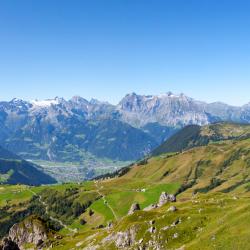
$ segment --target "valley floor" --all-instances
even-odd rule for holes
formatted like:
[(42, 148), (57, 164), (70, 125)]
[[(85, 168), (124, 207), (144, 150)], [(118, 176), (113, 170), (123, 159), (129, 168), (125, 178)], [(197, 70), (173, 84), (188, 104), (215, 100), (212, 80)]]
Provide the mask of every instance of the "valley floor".
[(126, 161), (116, 161), (106, 160), (92, 161), (90, 160), (85, 163), (81, 164), (76, 162), (56, 162), (41, 160), (28, 160), (36, 164), (41, 168), (43, 172), (49, 175), (54, 178), (57, 182), (61, 183), (70, 182), (81, 182), (85, 180), (91, 179), (97, 176), (116, 171), (125, 166), (129, 165), (132, 162)]

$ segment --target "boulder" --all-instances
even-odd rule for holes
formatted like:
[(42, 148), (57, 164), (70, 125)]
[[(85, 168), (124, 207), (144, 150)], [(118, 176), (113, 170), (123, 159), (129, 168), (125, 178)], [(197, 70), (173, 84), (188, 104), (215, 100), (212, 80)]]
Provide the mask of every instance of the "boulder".
[(141, 244), (143, 243), (143, 238), (141, 238), (138, 243)]
[(174, 221), (171, 225), (173, 227), (174, 227), (180, 223), (181, 223), (181, 221), (178, 217), (178, 219)]
[(94, 212), (91, 208), (89, 211), (89, 216), (91, 216), (95, 213)]
[[(136, 242), (136, 237), (138, 230), (137, 226), (132, 226), (132, 227), (123, 232), (119, 232), (109, 235), (105, 238), (102, 240), (102, 244), (106, 245), (108, 242), (108, 244), (112, 242), (113, 242), (118, 249), (126, 249), (129, 247), (133, 246)], [(107, 247), (106, 249), (108, 249)]]
[(80, 220), (80, 224), (83, 225), (85, 225), (87, 223), (82, 217)]
[(171, 194), (167, 194), (166, 192), (162, 192), (162, 194), (161, 194), (159, 199), (158, 206), (160, 207), (167, 203), (168, 202), (175, 202), (176, 200), (176, 199), (175, 195)]
[(155, 233), (156, 229), (156, 228), (152, 226), (153, 227), (151, 227), (147, 230), (151, 233)]
[(155, 224), (155, 220), (151, 220), (149, 223), (151, 224), (149, 225), (154, 225)]
[(164, 227), (160, 230), (164, 230), (165, 231), (171, 228), (170, 226), (166, 226)]
[(173, 212), (177, 211), (177, 208), (174, 206), (170, 206), (168, 210), (167, 211)]
[(168, 196), (168, 200), (171, 202), (176, 202), (176, 196), (172, 194), (169, 194)]
[(107, 226), (108, 228), (112, 228), (113, 227), (113, 223), (112, 222), (108, 222)]
[(178, 233), (174, 233), (173, 238), (174, 239), (178, 238), (179, 234)]
[(134, 205), (133, 203), (128, 213), (128, 215), (130, 215), (134, 213), (136, 211), (140, 210), (140, 205), (138, 203), (134, 203)]

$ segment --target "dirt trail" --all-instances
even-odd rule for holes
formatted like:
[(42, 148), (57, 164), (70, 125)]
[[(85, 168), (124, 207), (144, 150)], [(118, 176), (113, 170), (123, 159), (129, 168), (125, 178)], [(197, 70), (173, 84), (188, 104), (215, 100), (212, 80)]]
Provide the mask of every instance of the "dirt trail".
[(95, 185), (97, 189), (98, 190), (96, 190), (98, 194), (102, 197), (104, 204), (105, 205), (110, 209), (115, 219), (118, 220), (118, 218), (115, 212), (106, 199), (104, 194), (102, 193), (101, 192), (99, 186), (98, 188), (98, 183), (96, 180)]

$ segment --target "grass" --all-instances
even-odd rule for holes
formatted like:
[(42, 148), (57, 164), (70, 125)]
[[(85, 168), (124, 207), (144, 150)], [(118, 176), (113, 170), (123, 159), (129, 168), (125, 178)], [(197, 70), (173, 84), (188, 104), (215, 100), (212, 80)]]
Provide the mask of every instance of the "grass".
[[(118, 223), (116, 223), (109, 233), (123, 232), (130, 228), (137, 228), (137, 232), (135, 240), (139, 241), (142, 237), (145, 242), (153, 241), (152, 242), (163, 245), (163, 249), (176, 249), (185, 246), (185, 249), (191, 250), (202, 249), (249, 249), (250, 245), (248, 240), (249, 234), (248, 230), (250, 223), (250, 206), (248, 197), (241, 197), (235, 201), (232, 195), (226, 194), (205, 194), (199, 195), (192, 199), (185, 201), (177, 201), (175, 204), (179, 211), (175, 212), (166, 212), (171, 204), (167, 204), (160, 208), (149, 212), (139, 211), (132, 215), (123, 217)], [(93, 230), (90, 229), (86, 231), (80, 232), (73, 238), (66, 237), (64, 240), (64, 245), (57, 249), (69, 249), (81, 242), (81, 248), (89, 246), (95, 243), (100, 245), (100, 249), (116, 249), (112, 241), (106, 241), (104, 245), (99, 243), (107, 236), (107, 230), (103, 229)], [(154, 226), (156, 229), (156, 234), (149, 233), (150, 223), (153, 219), (155, 221)], [(176, 220), (180, 220), (180, 223), (166, 230), (162, 230), (164, 227), (172, 225)], [(176, 239), (173, 237), (176, 233), (178, 236)], [(94, 236), (88, 239), (88, 235)]]
[[(175, 193), (181, 185), (177, 184), (153, 184), (151, 185), (146, 185), (145, 192), (137, 191), (133, 189), (132, 189), (128, 191), (117, 191), (107, 196), (106, 198), (108, 202), (114, 209), (119, 218), (123, 217), (123, 216), (127, 215), (128, 212), (130, 208), (133, 203), (139, 203), (141, 208), (142, 209), (150, 205), (150, 204), (157, 203), (159, 199), (160, 194), (164, 191), (170, 193)], [(153, 186), (151, 187), (148, 186)]]
[(10, 177), (14, 172), (12, 169), (10, 170), (5, 174), (0, 174), (0, 183), (4, 183), (3, 184), (8, 181), (8, 180)]
[(0, 185), (0, 207), (2, 207), (8, 205), (15, 205), (21, 202), (23, 202), (27, 201), (32, 197), (32, 193), (30, 192), (29, 191), (29, 187), (24, 185)]
[(93, 209), (94, 211), (95, 212), (102, 215), (103, 219), (101, 224), (104, 224), (108, 222), (108, 221), (112, 221), (114, 220), (114, 216), (112, 212), (107, 206), (106, 204), (105, 206), (103, 199), (99, 199), (99, 200), (93, 203), (90, 207), (90, 209)]
[(157, 203), (159, 199), (160, 194), (164, 191), (170, 194), (174, 194), (178, 189), (180, 186), (181, 185), (177, 183), (173, 183), (169, 184), (167, 183), (165, 184), (159, 184), (154, 186), (154, 187), (147, 189), (145, 193), (144, 194), (145, 200), (142, 204), (142, 208), (144, 208), (149, 205), (153, 203)]
[[(78, 233), (72, 236), (64, 229), (59, 232), (64, 236), (59, 246), (54, 249), (81, 249), (85, 247), (98, 244), (101, 249), (117, 249), (111, 239), (102, 244), (103, 239), (108, 235), (115, 235), (119, 232), (124, 232), (132, 228), (136, 229), (135, 241), (139, 241), (143, 237), (143, 244), (151, 241), (155, 245), (160, 245), (164, 249), (177, 249), (185, 245), (185, 250), (206, 249), (250, 249), (249, 237), (250, 215), (250, 139), (230, 140), (227, 136), (231, 137), (242, 133), (241, 129), (237, 130), (233, 125), (226, 125), (224, 131), (220, 126), (215, 128), (212, 132), (204, 130), (206, 134), (217, 132), (224, 135), (227, 140), (222, 142), (212, 143), (206, 146), (197, 147), (177, 154), (167, 154), (151, 158), (143, 165), (134, 165), (129, 172), (119, 178), (108, 179), (95, 182), (71, 183), (57, 185), (34, 187), (2, 185), (0, 189), (0, 206), (4, 206), (8, 197), (10, 204), (17, 204), (21, 201), (28, 201), (33, 196), (29, 190), (39, 193), (46, 188), (48, 192), (54, 190), (64, 193), (66, 189), (77, 188), (78, 193), (69, 197), (79, 202), (91, 201), (91, 206), (68, 226), (78, 229)], [(162, 207), (149, 211), (137, 211), (133, 215), (127, 216), (131, 204), (135, 202), (139, 203), (142, 209), (151, 204), (158, 202), (160, 194), (164, 191), (168, 193), (176, 193), (184, 184), (187, 188), (177, 196), (177, 201), (174, 205), (178, 208), (176, 212), (169, 212), (168, 208), (174, 204), (167, 204)], [(152, 226), (149, 221), (154, 221), (155, 233), (149, 233), (148, 229)], [(111, 220), (114, 227), (101, 229), (100, 225), (106, 226)], [(79, 219), (83, 219), (88, 223), (81, 225)], [(93, 215), (88, 214), (90, 209), (94, 211)], [(180, 221), (175, 226), (171, 226), (175, 221)], [(113, 210), (118, 219), (114, 218)], [(244, 125), (243, 130), (248, 133)], [(11, 208), (18, 210), (18, 206)], [(134, 244), (131, 249), (136, 249)], [(168, 226), (170, 228), (162, 230)]]

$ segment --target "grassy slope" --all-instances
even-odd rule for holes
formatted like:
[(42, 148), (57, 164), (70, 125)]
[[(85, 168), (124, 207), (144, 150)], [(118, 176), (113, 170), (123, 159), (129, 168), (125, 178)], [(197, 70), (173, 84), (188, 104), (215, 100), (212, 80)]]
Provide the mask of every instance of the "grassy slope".
[[(87, 246), (96, 245), (96, 242), (101, 242), (108, 234), (112, 233), (123, 232), (132, 227), (136, 227), (138, 231), (136, 238), (137, 243), (142, 237), (145, 242), (156, 240), (163, 247), (160, 249), (176, 249), (184, 245), (186, 249), (250, 249), (250, 244), (248, 240), (250, 234), (248, 229), (250, 222), (249, 217), (250, 213), (249, 196), (246, 195), (235, 200), (234, 196), (226, 194), (215, 194), (203, 194), (189, 200), (176, 202), (177, 212), (166, 212), (171, 204), (167, 204), (160, 208), (149, 212), (139, 211), (133, 215), (124, 217), (116, 223), (111, 230), (101, 229), (84, 231), (80, 232), (73, 237), (65, 237), (60, 247), (54, 249), (68, 249), (74, 247), (77, 249), (82, 249)], [(112, 241), (107, 241), (97, 249), (117, 249)], [(147, 231), (150, 227), (150, 221), (155, 220), (156, 234), (151, 234)], [(164, 231), (163, 228), (171, 224), (178, 219), (182, 220), (179, 224)], [(175, 239), (173, 237), (176, 232), (179, 238)]]
[[(148, 196), (152, 198), (149, 203), (155, 202), (160, 195), (156, 191), (155, 195), (150, 195), (151, 188), (154, 189), (154, 184), (156, 189), (168, 191), (167, 185), (172, 185), (176, 188), (170, 188), (168, 192), (175, 192), (179, 184), (194, 184), (178, 196), (179, 202), (175, 203), (179, 210), (177, 213), (165, 213), (169, 205), (151, 212), (146, 212), (140, 211), (136, 215), (122, 218), (120, 222), (113, 228), (113, 232), (124, 231), (134, 225), (140, 225), (137, 241), (143, 236), (145, 241), (153, 240), (151, 235), (145, 231), (149, 228), (149, 221), (155, 218), (156, 222), (155, 228), (159, 230), (165, 226), (170, 224), (177, 218), (181, 217), (182, 223), (168, 231), (160, 232), (157, 237), (162, 237), (164, 240), (163, 247), (176, 248), (185, 245), (187, 249), (249, 249), (250, 247), (247, 242), (247, 237), (249, 237), (249, 233), (246, 229), (250, 226), (249, 215), (249, 203), (250, 139), (234, 140), (228, 140), (233, 136), (240, 131), (238, 129), (232, 130), (231, 124), (227, 129), (227, 131), (234, 134), (228, 137), (226, 132), (224, 134), (226, 140), (221, 142), (212, 142), (207, 146), (197, 147), (189, 150), (182, 153), (170, 155), (163, 155), (151, 158), (146, 165), (134, 166), (124, 177), (103, 181), (101, 184), (108, 195), (107, 198), (112, 205), (117, 207), (121, 216), (130, 208), (128, 204), (131, 200), (139, 202), (144, 208), (143, 198), (139, 197), (142, 193), (135, 194), (134, 192), (129, 193), (135, 186), (138, 188), (146, 188), (146, 192), (142, 196)], [(107, 235), (104, 229), (95, 238), (100, 241)], [(172, 239), (175, 232), (179, 233), (178, 239)], [(108, 249), (113, 249), (115, 245), (110, 244)], [(213, 184), (213, 178), (220, 181)], [(83, 244), (91, 244), (87, 239)], [(238, 135), (242, 136), (242, 129)], [(235, 195), (240, 198), (235, 200)], [(69, 242), (70, 247), (74, 242)], [(112, 194), (115, 188), (117, 192)], [(168, 243), (164, 246), (167, 238)], [(197, 195), (193, 196), (196, 191)]]
[[(207, 146), (194, 148), (170, 157), (162, 155), (160, 156), (151, 158), (147, 164), (142, 166), (137, 166), (131, 169), (131, 171), (122, 178), (146, 178), (150, 175), (152, 180), (161, 183), (181, 183), (185, 185), (193, 183), (193, 186), (185, 191), (183, 195), (191, 193), (189, 192), (199, 191), (203, 192), (202, 188), (209, 188), (213, 191), (233, 192), (238, 190), (242, 186), (247, 184), (250, 180), (250, 139), (244, 139), (246, 140), (234, 141), (227, 141), (210, 144)], [(220, 180), (221, 184), (213, 188), (209, 187), (213, 179)]]
[(152, 152), (153, 156), (159, 155), (164, 153), (173, 152), (179, 152), (197, 146), (202, 146), (206, 145), (211, 142), (231, 139), (239, 137), (250, 136), (250, 126), (246, 124), (224, 123), (216, 123), (218, 124), (213, 124), (201, 127), (197, 125), (193, 125), (187, 126), (175, 134), (167, 140), (161, 145)]
[[(143, 238), (144, 242), (155, 241), (162, 245), (162, 249), (174, 249), (185, 245), (186, 249), (250, 249), (248, 229), (250, 225), (250, 207), (249, 203), (250, 195), (250, 139), (244, 138), (248, 131), (248, 126), (229, 125), (225, 127), (216, 125), (219, 130), (226, 140), (213, 142), (206, 146), (196, 147), (181, 153), (160, 155), (149, 159), (146, 164), (133, 167), (128, 173), (121, 177), (96, 182), (88, 182), (84, 184), (74, 184), (73, 187), (78, 187), (80, 191), (80, 196), (76, 196), (79, 202), (88, 199), (90, 193), (101, 193), (104, 197), (93, 202), (89, 209), (77, 219), (70, 226), (79, 230), (77, 234), (69, 236), (66, 230), (60, 231), (64, 237), (56, 249), (69, 249), (74, 247), (77, 249), (99, 243), (110, 233), (116, 233), (136, 226), (138, 230), (136, 240)], [(125, 216), (133, 202), (138, 202), (142, 208), (158, 201), (160, 193), (164, 191), (171, 193), (177, 192), (182, 185), (182, 191), (177, 197), (177, 213), (166, 212), (170, 204), (149, 212), (140, 211), (130, 216)], [(62, 192), (73, 185), (67, 184), (48, 187)], [(150, 220), (155, 220), (156, 235), (148, 233)], [(108, 221), (113, 221), (114, 225), (113, 229), (96, 229), (100, 224), (107, 225)], [(161, 229), (172, 224), (177, 218), (181, 218), (181, 223), (165, 231)], [(113, 242), (109, 241), (100, 249), (115, 249)], [(20, 197), (14, 197), (15, 204), (23, 200), (22, 193), (28, 191), (25, 189), (19, 193)], [(81, 226), (79, 222), (79, 218), (84, 218), (87, 223)], [(214, 132), (207, 128), (202, 131), (207, 135)], [(90, 208), (95, 212), (91, 217), (87, 212)], [(237, 135), (243, 139), (229, 140)], [(33, 190), (37, 192), (46, 187), (40, 187)], [(172, 237), (175, 233), (179, 234), (177, 240)], [(144, 193), (137, 190), (146, 188)], [(113, 212), (119, 220), (115, 220)], [(11, 189), (15, 187), (9, 186), (4, 186)], [(31, 194), (24, 199), (30, 199)], [(105, 199), (109, 205), (105, 204)], [(1, 205), (6, 204), (2, 201)]]
[(3, 184), (20, 184), (33, 185), (48, 184), (52, 184), (56, 182), (55, 179), (44, 173), (38, 168), (38, 166), (26, 161), (22, 159), (18, 156), (1, 147), (0, 148), (0, 183)]

